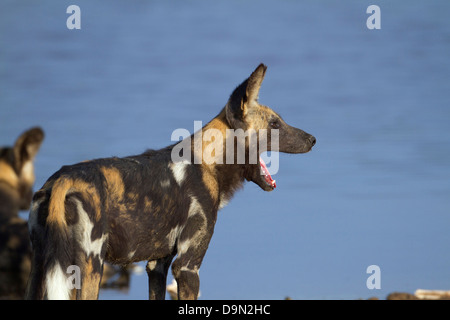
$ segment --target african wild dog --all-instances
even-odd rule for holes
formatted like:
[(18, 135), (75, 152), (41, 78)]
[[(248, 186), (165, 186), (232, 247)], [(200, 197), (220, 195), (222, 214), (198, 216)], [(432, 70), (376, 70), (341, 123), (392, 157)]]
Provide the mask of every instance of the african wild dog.
[(27, 281), (31, 267), (31, 249), (27, 222), (18, 216), (20, 210), (25, 210), (29, 209), (33, 193), (32, 189), (35, 179), (33, 162), (45, 135), (40, 128), (33, 128), (20, 135), (13, 146), (0, 148), (0, 299), (23, 299)]
[[(193, 151), (190, 161), (173, 161), (172, 152), (178, 143), (160, 150), (150, 150), (136, 156), (99, 159), (63, 167), (51, 177), (34, 196), (29, 223), (34, 254), (27, 298), (36, 299), (97, 299), (104, 260), (122, 265), (143, 260), (148, 261), (149, 297), (153, 299), (164, 299), (167, 273), (173, 258), (177, 256), (172, 265), (172, 272), (178, 284), (178, 295), (180, 299), (196, 299), (199, 291), (199, 269), (213, 233), (218, 210), (225, 205), (246, 180), (254, 182), (264, 190), (271, 191), (276, 185), (259, 159), (253, 165), (247, 160), (243, 163), (199, 163), (193, 160), (209, 146), (204, 140), (200, 151), (194, 147), (195, 139), (190, 139)], [(258, 93), (267, 67), (261, 64), (231, 95), (226, 105), (218, 115), (201, 129), (202, 134), (212, 129), (222, 133), (223, 139), (227, 138), (226, 129), (278, 129), (279, 151), (291, 153), (304, 153), (310, 151), (315, 142), (315, 138), (301, 130), (287, 125), (277, 113), (257, 102)], [(71, 265), (79, 266), (81, 273), (81, 288), (74, 290), (67, 281), (66, 269)], [(245, 145), (247, 154), (249, 146), (246, 140)], [(271, 144), (267, 143), (267, 150), (271, 150)], [(226, 153), (224, 142), (224, 148), (222, 156)], [(265, 151), (261, 148), (258, 153)]]

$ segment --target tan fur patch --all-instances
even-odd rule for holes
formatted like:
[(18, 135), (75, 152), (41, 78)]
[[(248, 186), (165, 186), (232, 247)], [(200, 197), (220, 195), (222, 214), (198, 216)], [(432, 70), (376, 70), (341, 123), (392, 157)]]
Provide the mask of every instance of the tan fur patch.
[(83, 273), (84, 277), (82, 282), (81, 295), (81, 300), (95, 300), (98, 298), (99, 286), (101, 278), (100, 273), (94, 271), (93, 263), (93, 259), (92, 255), (87, 261), (84, 272)]
[(84, 194), (91, 201), (91, 205), (95, 210), (95, 217), (96, 221), (100, 221), (101, 215), (101, 200), (98, 191), (95, 186), (84, 181), (80, 180), (75, 180), (73, 186), (74, 189)]
[(47, 220), (50, 223), (54, 223), (62, 227), (68, 226), (65, 220), (65, 200), (68, 193), (73, 192), (79, 192), (83, 194), (87, 200), (91, 202), (91, 206), (95, 209), (95, 217), (96, 221), (99, 221), (101, 217), (101, 203), (100, 198), (95, 186), (81, 180), (73, 180), (63, 176), (56, 180), (52, 185), (52, 190), (49, 203), (49, 214)]
[(211, 196), (214, 202), (218, 201), (219, 195), (219, 187), (218, 182), (214, 175), (209, 171), (211, 170), (203, 170), (203, 181), (205, 185), (208, 189)]
[(26, 162), (23, 165), (20, 177), (21, 181), (30, 187), (34, 184), (35, 179), (34, 168), (33, 162), (30, 160)]
[(128, 210), (135, 211), (137, 206), (137, 203), (139, 196), (138, 194), (129, 192), (128, 194), (127, 192), (127, 204)]
[(121, 175), (118, 169), (117, 168), (113, 168), (101, 167), (100, 169), (104, 176), (107, 182), (107, 189), (109, 196), (113, 199), (120, 200), (118, 199), (123, 199), (125, 189)]
[(64, 178), (60, 178), (55, 181), (53, 185), (49, 203), (49, 213), (46, 221), (50, 224), (54, 224), (58, 225), (64, 228), (68, 226), (65, 219), (65, 199), (68, 191), (73, 185), (73, 181), (70, 179)]
[[(209, 192), (213, 200), (213, 201), (217, 201), (219, 197), (219, 189), (218, 182), (215, 176), (215, 169), (216, 163), (208, 164), (203, 161), (202, 162), (203, 181)], [(214, 150), (217, 152), (221, 152), (221, 156), (223, 159), (223, 164), (226, 161), (224, 157), (225, 153), (226, 141), (226, 130), (230, 128), (226, 119), (225, 109), (223, 109), (221, 113), (202, 128), (203, 132), (204, 132), (210, 129), (215, 129), (220, 131), (222, 135), (223, 139), (223, 150)], [(209, 143), (213, 142), (203, 141), (202, 146), (202, 155), (204, 154), (205, 148), (207, 148)]]
[(210, 129), (217, 129), (221, 131), (224, 137), (227, 129), (231, 129), (226, 119), (226, 115), (225, 110), (224, 108), (221, 113), (204, 126), (203, 131)]
[(76, 300), (76, 293), (77, 289), (73, 288), (75, 289), (72, 289), (70, 296), (70, 300)]
[(10, 185), (11, 187), (16, 188), (18, 187), (19, 180), (14, 170), (9, 164), (4, 161), (0, 161), (0, 181), (3, 181)]
[(152, 208), (152, 201), (148, 198), (150, 197), (146, 196), (144, 197), (145, 209), (146, 211), (150, 211)]
[(107, 183), (106, 188), (108, 198), (106, 202), (106, 210), (109, 211), (113, 206), (118, 207), (121, 213), (125, 213), (127, 210), (126, 206), (124, 203), (125, 187), (120, 172), (117, 168), (111, 167), (112, 168), (106, 167), (101, 167), (100, 169), (103, 174), (105, 178)]
[(268, 123), (270, 120), (270, 118), (274, 116), (278, 118), (279, 116), (270, 108), (266, 106), (260, 105), (256, 108), (250, 108), (250, 109), (247, 116), (246, 115), (245, 121), (248, 127), (253, 129), (257, 131), (261, 129), (267, 129), (268, 127)]

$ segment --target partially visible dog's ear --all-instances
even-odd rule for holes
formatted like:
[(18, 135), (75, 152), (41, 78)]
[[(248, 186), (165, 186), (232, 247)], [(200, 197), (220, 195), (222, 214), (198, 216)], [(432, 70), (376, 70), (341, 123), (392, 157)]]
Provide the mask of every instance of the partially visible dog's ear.
[(267, 68), (264, 64), (260, 64), (246, 80), (234, 90), (230, 97), (226, 106), (226, 116), (229, 123), (232, 127), (236, 129), (245, 127), (243, 121), (248, 111), (248, 109), (258, 105), (257, 102), (260, 88), (266, 72)]
[(44, 133), (42, 129), (38, 127), (36, 127), (28, 130), (18, 137), (14, 146), (15, 168), (19, 173), (24, 163), (30, 160), (33, 160), (39, 150), (39, 149), (44, 138)]

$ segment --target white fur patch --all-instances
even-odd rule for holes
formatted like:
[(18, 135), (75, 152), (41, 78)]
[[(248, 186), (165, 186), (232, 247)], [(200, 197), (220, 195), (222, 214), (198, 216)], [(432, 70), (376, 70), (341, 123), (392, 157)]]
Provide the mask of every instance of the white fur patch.
[(220, 210), (226, 206), (229, 202), (229, 199), (226, 199), (224, 195), (223, 197), (223, 194), (220, 195), (219, 204), (219, 210)]
[(188, 214), (188, 217), (190, 217), (196, 214), (200, 214), (204, 216), (204, 213), (201, 206), (196, 197), (191, 197), (191, 201)]
[(47, 292), (47, 298), (50, 300), (69, 300), (70, 296), (70, 290), (67, 279), (67, 274), (65, 274), (61, 267), (59, 263), (56, 263), (48, 272), (45, 279), (46, 286)]
[(162, 180), (160, 184), (162, 188), (166, 188), (170, 186), (170, 180), (168, 179), (164, 180)]
[(168, 247), (172, 249), (175, 245), (176, 241), (179, 236), (180, 233), (182, 229), (182, 227), (178, 225), (177, 226), (170, 230), (166, 237), (170, 246)]
[(184, 161), (172, 163), (169, 165), (172, 172), (177, 183), (181, 186), (181, 185), (185, 178), (186, 172), (186, 168), (190, 163), (190, 162), (186, 160), (182, 160)]
[(149, 261), (147, 264), (147, 268), (152, 271), (156, 269), (157, 265), (157, 261), (155, 260), (153, 261)]
[(132, 260), (131, 259), (133, 258), (136, 251), (136, 250), (133, 251), (128, 254), (128, 259)]
[(197, 274), (198, 276), (199, 272), (199, 268), (196, 266), (195, 265), (194, 269), (191, 269), (187, 267), (182, 267), (181, 266), (180, 271), (192, 272)]
[(178, 245), (177, 252), (179, 256), (187, 252), (191, 246), (195, 246), (195, 244), (200, 243), (201, 239), (205, 236), (206, 230), (206, 217), (202, 208), (196, 197), (191, 197), (191, 201), (188, 213), (188, 219), (195, 215), (199, 215), (203, 217), (203, 225), (199, 226), (199, 228), (194, 234), (191, 238), (181, 241)]
[(180, 256), (188, 251), (188, 250), (191, 246), (191, 241), (192, 240), (188, 239), (187, 240), (180, 242), (177, 249), (178, 249), (177, 252), (178, 256)]
[(152, 261), (149, 261), (147, 264), (147, 269), (151, 271), (154, 271), (165, 274), (164, 264), (162, 263), (158, 263), (157, 259)]
[(82, 203), (77, 199), (73, 199), (76, 203), (79, 220), (77, 225), (75, 227), (75, 231), (78, 239), (82, 248), (85, 252), (87, 256), (91, 255), (96, 256), (97, 254), (100, 258), (101, 264), (103, 261), (100, 255), (102, 247), (107, 237), (105, 233), (102, 237), (91, 242), (91, 236), (94, 225), (90, 220), (88, 215), (84, 209)]

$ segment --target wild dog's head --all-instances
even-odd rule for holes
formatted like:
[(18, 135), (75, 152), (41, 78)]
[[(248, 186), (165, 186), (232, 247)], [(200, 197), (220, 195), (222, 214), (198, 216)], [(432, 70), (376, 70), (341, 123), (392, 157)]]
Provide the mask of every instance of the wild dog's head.
[[(316, 142), (315, 137), (307, 133), (302, 130), (289, 125), (274, 111), (269, 107), (259, 104), (258, 99), (259, 91), (267, 68), (264, 64), (260, 64), (250, 76), (250, 77), (235, 89), (231, 95), (225, 108), (227, 121), (233, 129), (241, 129), (245, 131), (253, 129), (256, 133), (256, 140), (247, 142), (246, 149), (252, 143), (257, 143), (258, 156), (265, 151), (275, 151), (289, 153), (304, 153), (309, 152)], [(249, 165), (246, 171), (246, 179), (254, 182), (260, 186), (264, 191), (272, 191), (276, 186), (275, 182), (270, 175), (262, 159), (258, 157), (257, 164)], [(261, 139), (266, 139), (263, 144)]]
[(6, 193), (5, 197), (15, 197), (18, 203), (13, 204), (21, 210), (25, 210), (29, 208), (31, 201), (33, 192), (32, 187), (35, 180), (33, 161), (37, 153), (44, 138), (44, 133), (41, 128), (36, 127), (29, 130), (20, 135), (16, 141), (13, 147), (6, 147), (0, 148), (0, 192)]

